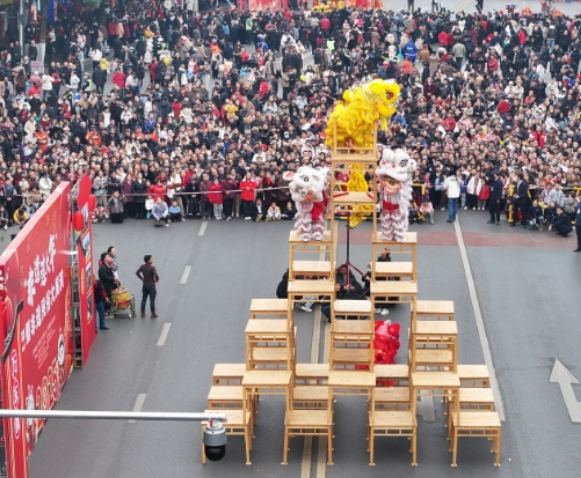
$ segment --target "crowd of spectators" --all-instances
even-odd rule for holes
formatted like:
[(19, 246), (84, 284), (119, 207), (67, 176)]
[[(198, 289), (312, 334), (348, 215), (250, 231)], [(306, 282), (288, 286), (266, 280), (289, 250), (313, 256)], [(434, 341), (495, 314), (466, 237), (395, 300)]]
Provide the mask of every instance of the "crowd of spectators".
[(76, 5), (70, 12), (59, 6), (58, 21), (48, 32), (44, 71), (31, 70), (31, 62), (37, 61), (39, 29), (28, 29), (24, 52), (11, 31), (0, 36), (0, 196), (9, 222), (21, 203), (32, 213), (62, 180), (76, 181), (84, 173), (91, 175), (98, 206), (93, 220), (155, 217), (157, 225), (191, 217), (265, 220), (292, 219), (295, 210), (281, 173), (306, 164), (325, 168), (331, 151), (325, 145), (326, 117), (344, 92), (376, 77), (397, 81), (401, 88), (398, 110), (378, 142), (406, 149), (419, 165), (414, 174), (414, 199), (418, 209), (429, 199), (435, 210), (446, 208), (445, 176), (456, 175), (461, 184), (459, 209), (488, 209), (495, 171), (502, 182), (502, 210), (507, 210), (515, 183), (526, 184), (526, 207), (520, 207), (515, 218), (525, 220), (534, 196), (540, 200), (541, 214), (551, 222), (557, 206), (572, 216), (577, 205), (576, 192), (581, 186), (581, 127), (580, 106), (581, 17), (510, 13), (471, 14), (446, 12), (369, 10), (348, 8), (327, 12), (292, 10), (245, 12), (227, 7), (194, 13), (193, 2), (186, 2), (182, 11), (169, 2), (134, 5), (118, 2), (116, 9), (83, 10)]

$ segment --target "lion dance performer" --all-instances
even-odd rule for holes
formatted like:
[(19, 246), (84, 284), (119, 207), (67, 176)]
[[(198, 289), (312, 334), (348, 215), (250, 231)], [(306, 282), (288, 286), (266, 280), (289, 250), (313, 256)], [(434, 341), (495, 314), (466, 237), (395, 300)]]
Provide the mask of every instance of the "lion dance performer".
[(296, 205), (297, 211), (295, 218), (295, 228), (299, 233), (302, 241), (314, 240), (319, 241), (323, 239), (325, 228), (325, 220), (329, 203), (326, 192), (328, 180), (324, 171), (320, 171), (307, 166), (302, 166), (295, 173), (286, 171), (283, 175), (283, 180), (289, 182), (289, 188), (292, 198)]
[(408, 225), (408, 219), (409, 205), (412, 198), (412, 173), (415, 168), (415, 161), (404, 151), (400, 149), (393, 151), (386, 148), (375, 172), (379, 182), (379, 192), (381, 212), (381, 231), (383, 240), (394, 240), (400, 242), (404, 241)]
[[(375, 124), (380, 120), (382, 129), (387, 129), (387, 119), (395, 113), (400, 90), (398, 84), (394, 82), (377, 79), (366, 85), (358, 87), (352, 91), (348, 90), (343, 95), (343, 100), (337, 103), (329, 119), (326, 134), (327, 138), (326, 143), (331, 148), (336, 145), (344, 148), (349, 147), (372, 148), (374, 141), (373, 133)], [(350, 176), (347, 185), (348, 191), (368, 192), (368, 186), (365, 180), (363, 166), (353, 164), (350, 168)], [(349, 219), (349, 225), (356, 228), (372, 210), (372, 206), (356, 206)]]

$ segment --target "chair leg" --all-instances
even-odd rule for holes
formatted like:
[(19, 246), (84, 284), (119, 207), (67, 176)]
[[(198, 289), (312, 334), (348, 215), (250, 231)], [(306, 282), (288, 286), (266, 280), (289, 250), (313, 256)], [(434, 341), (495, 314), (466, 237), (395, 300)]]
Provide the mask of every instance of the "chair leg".
[(500, 461), (500, 443), (501, 439), (500, 430), (498, 430), (498, 434), (495, 441), (496, 443), (496, 460), (495, 465), (496, 467), (500, 467), (501, 466)]
[(329, 465), (333, 465), (333, 430), (331, 426), (328, 431), (327, 444), (328, 460), (327, 464)]
[(245, 428), (245, 432), (244, 439), (245, 437), (246, 458), (246, 465), (251, 465), (250, 457), (251, 441), (252, 440), (251, 436), (251, 432), (250, 425)]
[(288, 444), (288, 440), (289, 436), (288, 430), (285, 426), (284, 435), (283, 455), (283, 458), (282, 465), (287, 465)]
[(412, 433), (412, 466), (417, 466), (417, 429), (414, 428), (413, 432)]
[(369, 441), (368, 446), (369, 444), (370, 460), (370, 466), (375, 466), (374, 457), (375, 436), (372, 429), (370, 427)]
[(206, 458), (205, 453), (203, 440), (204, 436), (204, 429), (202, 425), (201, 432), (201, 441), (202, 445), (201, 446), (202, 460), (202, 464), (206, 464)]
[(452, 467), (456, 467), (457, 465), (457, 452), (458, 436), (457, 427), (453, 427), (452, 434), (452, 451), (453, 455), (452, 460)]

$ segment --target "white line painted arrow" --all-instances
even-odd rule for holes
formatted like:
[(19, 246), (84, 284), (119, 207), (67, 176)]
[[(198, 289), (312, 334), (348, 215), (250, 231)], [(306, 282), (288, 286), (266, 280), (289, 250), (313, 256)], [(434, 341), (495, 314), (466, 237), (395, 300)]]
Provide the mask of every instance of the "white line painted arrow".
[(568, 412), (573, 423), (581, 423), (581, 404), (577, 400), (573, 389), (572, 384), (579, 384), (579, 382), (563, 364), (556, 358), (550, 377), (550, 383), (559, 383), (559, 384)]

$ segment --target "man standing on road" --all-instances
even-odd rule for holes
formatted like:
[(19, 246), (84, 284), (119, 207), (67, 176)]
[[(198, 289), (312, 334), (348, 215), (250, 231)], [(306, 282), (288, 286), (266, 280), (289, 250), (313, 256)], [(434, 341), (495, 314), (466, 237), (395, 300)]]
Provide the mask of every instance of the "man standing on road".
[(500, 214), (502, 209), (501, 205), (503, 189), (503, 184), (500, 178), (500, 172), (497, 170), (495, 170), (489, 199), (490, 203), (489, 205), (490, 219), (487, 224), (493, 224), (500, 225)]
[(151, 318), (154, 319), (158, 317), (155, 311), (156, 287), (156, 283), (160, 280), (156, 270), (156, 269), (153, 265), (153, 257), (150, 255), (144, 255), (144, 264), (142, 264), (136, 272), (136, 274), (143, 283), (142, 289), (141, 312), (141, 318), (145, 318), (145, 309), (148, 295), (150, 299)]
[(451, 223), (455, 221), (457, 212), (458, 199), (460, 195), (460, 186), (459, 181), (456, 174), (456, 170), (452, 169), (449, 173), (442, 186), (443, 190), (447, 191), (449, 219), (446, 222)]
[(512, 223), (509, 227), (515, 227), (517, 222), (519, 219), (519, 211), (521, 214), (521, 223), (523, 228), (526, 228), (526, 215), (527, 217), (526, 205), (528, 198), (528, 184), (524, 180), (524, 176), (521, 172), (518, 175), (518, 181), (515, 188), (514, 193), (514, 206), (513, 219)]
[(576, 252), (581, 252), (581, 202), (576, 203), (575, 214), (575, 221), (577, 240), (577, 249), (573, 251)]

